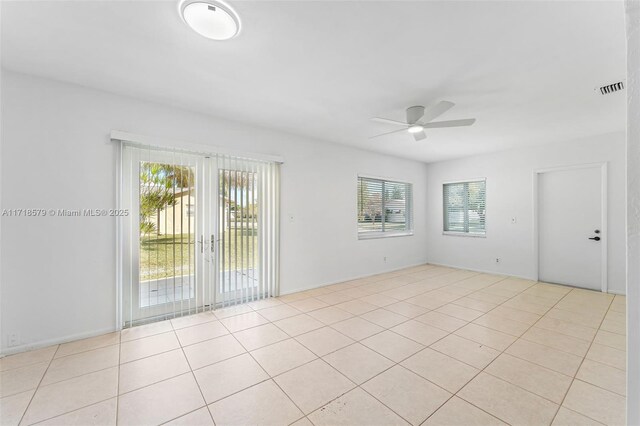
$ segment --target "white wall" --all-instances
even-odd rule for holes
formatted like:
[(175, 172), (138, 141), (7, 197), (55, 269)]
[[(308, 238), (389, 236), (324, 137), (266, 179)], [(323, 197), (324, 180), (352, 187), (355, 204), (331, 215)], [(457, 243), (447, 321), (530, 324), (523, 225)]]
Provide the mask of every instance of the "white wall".
[[(109, 141), (109, 132), (114, 129), (252, 152), (282, 156), (282, 244), (281, 287), (284, 293), (428, 261), (441, 264), (533, 278), (536, 274), (533, 259), (533, 169), (609, 160), (609, 288), (616, 292), (625, 292), (625, 263), (624, 190), (625, 134), (604, 135), (586, 139), (427, 165), (217, 119), (196, 113), (2, 70), (2, 208), (109, 208), (115, 206), (115, 148)], [(2, 253), (1, 351), (8, 352), (35, 345), (81, 337), (111, 330), (115, 328), (115, 225), (110, 218), (2, 218)], [(356, 179), (357, 173), (387, 177), (414, 182), (415, 236), (358, 241), (355, 233)], [(445, 181), (487, 176), (487, 239), (442, 236), (441, 184)], [(6, 347), (8, 333), (19, 333), (24, 347), (11, 349)], [(510, 224), (510, 217), (517, 217), (517, 225)]]
[[(0, 121), (0, 207), (2, 204), (2, 160), (2, 154), (3, 128), (1, 118)], [(0, 260), (0, 310), (2, 306), (2, 263)], [(0, 312), (0, 354), (2, 354), (2, 332), (3, 328), (2, 323), (2, 316)], [(2, 90), (3, 70), (0, 65), (0, 101), (2, 98)], [(2, 2), (0, 2), (0, 33), (1, 35), (2, 18)], [(0, 220), (0, 242), (2, 241), (2, 237), (1, 228), (2, 224)], [(2, 116), (2, 102), (0, 102), (0, 119)], [(2, 259), (1, 250), (1, 243), (0, 246), (0, 259)], [(0, 37), (0, 45), (1, 43), (1, 36)]]
[[(428, 194), (427, 210), (428, 262), (530, 278), (536, 278), (533, 205), (534, 195), (534, 170), (552, 167), (608, 161), (608, 283), (610, 292), (625, 293), (625, 134), (621, 132), (579, 140), (534, 147), (451, 161), (430, 164), (427, 172)], [(487, 238), (479, 238), (442, 235), (442, 182), (487, 177)], [(511, 224), (511, 217), (516, 217), (517, 224)]]
[[(415, 221), (415, 236), (358, 241), (356, 229), (356, 177), (358, 173), (395, 178), (414, 183), (415, 216), (422, 219), (426, 212), (426, 164), (418, 163), (221, 120), (195, 113), (109, 94), (76, 86), (5, 71), (2, 82), (2, 208), (68, 208), (109, 208), (115, 206), (115, 147), (109, 140), (110, 130), (119, 130), (284, 157), (285, 163), (282, 167), (281, 289), (284, 293), (425, 262), (427, 241), (424, 221)], [(115, 224), (113, 219), (80, 217), (54, 218), (2, 217), (2, 347), (5, 352), (8, 333), (20, 333), (23, 345), (42, 344), (109, 331), (115, 327)]]
[(638, 360), (640, 356), (640, 119), (640, 53), (640, 0), (626, 0), (627, 67), (627, 187), (627, 332), (627, 425), (640, 425), (640, 364)]

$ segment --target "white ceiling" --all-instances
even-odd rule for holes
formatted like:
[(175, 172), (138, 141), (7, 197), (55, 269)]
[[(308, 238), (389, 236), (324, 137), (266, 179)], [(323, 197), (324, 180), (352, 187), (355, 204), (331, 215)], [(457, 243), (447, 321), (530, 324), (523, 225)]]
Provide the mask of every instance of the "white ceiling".
[[(409, 158), (434, 161), (620, 130), (625, 126), (625, 93), (602, 96), (594, 88), (625, 79), (624, 3), (620, 2), (513, 1), (509, 2), (297, 1), (232, 1), (244, 24), (241, 34), (231, 41), (217, 42), (200, 37), (183, 24), (177, 12), (177, 1), (90, 1), (4, 2), (2, 6), (2, 65), (6, 68), (178, 106), (212, 115)], [(404, 108), (413, 105), (430, 105), (442, 99), (457, 103), (441, 120), (476, 117), (476, 125), (466, 128), (432, 129), (425, 140), (416, 142), (406, 133), (369, 140), (369, 136), (395, 128), (367, 120), (374, 115), (404, 120)]]

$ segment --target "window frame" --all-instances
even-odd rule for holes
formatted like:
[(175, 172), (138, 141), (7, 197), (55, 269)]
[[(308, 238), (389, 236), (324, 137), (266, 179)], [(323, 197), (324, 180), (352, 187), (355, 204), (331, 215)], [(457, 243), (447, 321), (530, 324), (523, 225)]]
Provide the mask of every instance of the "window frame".
[[(442, 214), (442, 235), (475, 238), (487, 238), (487, 222), (486, 218), (487, 204), (487, 179), (485, 176), (480, 178), (473, 178), (450, 181), (443, 182), (441, 186)], [(479, 232), (457, 231), (446, 230), (446, 226), (447, 222), (446, 217), (447, 207), (445, 203), (445, 185), (477, 183), (475, 182), (484, 182), (485, 186), (484, 199), (485, 215), (484, 228), (484, 232), (480, 233)], [(468, 209), (465, 209), (467, 217), (466, 221), (468, 229)], [(466, 205), (468, 203), (468, 198), (464, 200)]]
[[(362, 240), (410, 236), (414, 236), (414, 229), (413, 208), (414, 204), (413, 195), (413, 183), (399, 179), (361, 174), (358, 174), (356, 180), (356, 232), (358, 240)], [(361, 232), (358, 219), (359, 199), (360, 195), (357, 190), (360, 179), (379, 181), (383, 182), (383, 187), (385, 183), (400, 184), (407, 185), (409, 193), (409, 200), (405, 200), (405, 212), (406, 229), (399, 231), (377, 231)], [(383, 189), (382, 204), (382, 211), (386, 212), (384, 201), (384, 189)]]

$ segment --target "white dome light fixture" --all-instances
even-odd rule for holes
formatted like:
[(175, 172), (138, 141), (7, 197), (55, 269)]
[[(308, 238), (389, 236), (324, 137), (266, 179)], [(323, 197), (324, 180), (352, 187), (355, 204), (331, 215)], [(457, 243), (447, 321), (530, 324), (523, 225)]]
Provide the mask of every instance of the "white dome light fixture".
[(181, 15), (186, 24), (199, 34), (209, 39), (216, 40), (227, 40), (236, 36), (240, 31), (241, 26), (239, 17), (235, 11), (228, 5), (218, 0), (183, 0), (179, 7)]
[(421, 132), (424, 130), (423, 126), (419, 125), (411, 125), (408, 129), (407, 128), (408, 132), (413, 134)]

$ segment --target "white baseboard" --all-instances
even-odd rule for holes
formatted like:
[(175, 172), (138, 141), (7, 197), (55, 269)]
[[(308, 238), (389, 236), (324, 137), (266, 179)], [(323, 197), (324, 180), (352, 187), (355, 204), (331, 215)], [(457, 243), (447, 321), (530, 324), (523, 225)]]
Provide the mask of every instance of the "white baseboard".
[[(117, 331), (115, 327), (111, 327), (72, 335), (30, 343), (0, 350), (0, 357), (2, 357), (18, 353), (41, 348), (53, 345), (66, 343), (77, 340), (93, 337), (112, 332)], [(396, 271), (426, 264), (428, 262), (422, 262), (414, 264), (406, 265), (401, 267), (389, 269), (373, 274), (363, 275), (346, 278), (335, 281), (323, 283), (313, 287), (309, 287), (294, 289), (280, 294), (283, 295), (309, 290), (325, 286), (358, 279), (365, 278), (372, 276)]]
[[(470, 268), (463, 266), (426, 261), (395, 268), (389, 269), (372, 274), (353, 276), (329, 282), (322, 283), (312, 287), (296, 288), (280, 294), (283, 295), (291, 294), (349, 281), (366, 278), (373, 276), (410, 268), (427, 264), (437, 266), (459, 269), (508, 277), (512, 277), (530, 280), (534, 280), (536, 278), (511, 274), (504, 274), (486, 270)], [(117, 331), (115, 327), (108, 327), (103, 329), (69, 335), (59, 338), (50, 339), (26, 344), (0, 350), (0, 358), (5, 356), (58, 344), (61, 344), (97, 336)], [(609, 294), (626, 295), (621, 291), (609, 290)]]
[[(460, 269), (476, 272), (508, 277), (520, 278), (526, 280), (537, 281), (537, 277), (531, 277), (522, 275), (510, 274), (505, 274), (486, 270), (470, 268), (462, 266), (446, 264), (428, 261), (427, 263), (432, 265)], [(627, 294), (623, 291), (611, 290), (610, 289), (607, 292), (608, 294), (623, 295)], [(580, 287), (574, 287), (576, 288), (582, 288)], [(561, 283), (557, 285), (562, 285)], [(568, 286), (573, 287), (575, 286)]]
[(398, 271), (400, 270), (428, 264), (429, 262), (426, 261), (418, 263), (412, 264), (396, 268), (394, 268), (371, 274), (355, 276), (349, 278), (345, 278), (334, 281), (322, 283), (311, 287), (306, 287), (289, 290), (285, 292), (281, 292), (280, 295), (282, 296), (299, 292), (310, 290), (344, 282), (366, 278), (377, 275)]
[(64, 337), (45, 340), (12, 347), (10, 348), (3, 348), (0, 352), (0, 357), (2, 357), (18, 353), (41, 348), (54, 345), (66, 343), (77, 340), (98, 336), (116, 331), (116, 328), (104, 328), (106, 329), (95, 330), (87, 332), (64, 336)]
[(427, 263), (432, 265), (452, 268), (470, 271), (495, 275), (507, 277), (511, 277), (523, 279), (527, 280), (536, 281), (535, 277), (525, 276), (526, 275), (507, 274), (494, 271), (479, 269), (471, 268), (464, 266), (447, 264), (428, 261)]

